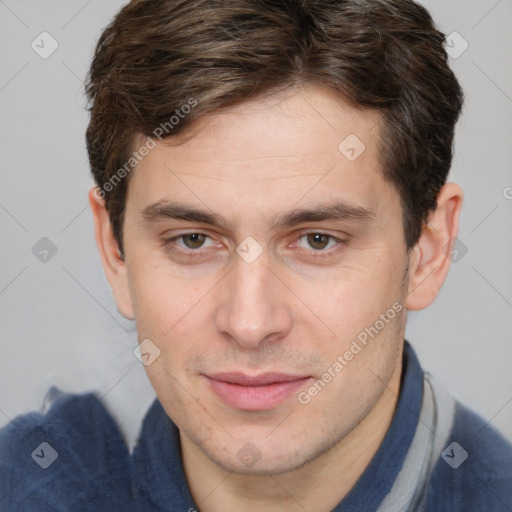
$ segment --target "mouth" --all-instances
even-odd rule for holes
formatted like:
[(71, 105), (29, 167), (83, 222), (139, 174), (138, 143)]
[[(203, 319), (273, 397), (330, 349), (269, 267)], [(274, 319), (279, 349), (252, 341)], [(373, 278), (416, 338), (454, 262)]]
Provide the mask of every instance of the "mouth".
[(253, 376), (240, 373), (219, 373), (210, 375), (204, 375), (212, 391), (225, 404), (235, 409), (247, 411), (263, 411), (273, 409), (289, 398), (308, 382), (313, 377), (309, 376), (274, 373), (269, 373)]

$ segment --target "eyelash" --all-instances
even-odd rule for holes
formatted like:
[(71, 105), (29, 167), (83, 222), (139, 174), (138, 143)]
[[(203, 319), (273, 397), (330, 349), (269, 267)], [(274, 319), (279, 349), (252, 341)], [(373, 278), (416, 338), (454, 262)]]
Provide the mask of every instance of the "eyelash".
[[(200, 249), (195, 250), (193, 249), (185, 250), (176, 247), (175, 242), (180, 239), (189, 235), (201, 235), (211, 239), (209, 235), (200, 231), (192, 231), (194, 232), (185, 233), (169, 238), (162, 240), (162, 246), (166, 248), (169, 252), (176, 253), (187, 257), (191, 259), (202, 257), (205, 251)], [(328, 250), (316, 250), (312, 249), (307, 252), (311, 253), (307, 256), (315, 260), (332, 256), (344, 248), (348, 241), (341, 239), (320, 231), (308, 231), (300, 234), (297, 239), (298, 240), (308, 235), (323, 235), (329, 237), (329, 243), (332, 239), (338, 243), (334, 247)]]

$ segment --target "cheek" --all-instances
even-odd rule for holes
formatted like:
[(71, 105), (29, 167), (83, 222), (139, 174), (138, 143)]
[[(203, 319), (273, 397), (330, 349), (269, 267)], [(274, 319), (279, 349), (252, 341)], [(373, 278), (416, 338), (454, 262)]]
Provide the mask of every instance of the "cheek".
[(134, 280), (133, 291), (136, 297), (136, 324), (139, 341), (148, 338), (158, 346), (161, 355), (153, 365), (145, 368), (154, 386), (161, 382), (174, 388), (176, 383), (172, 377), (176, 377), (180, 382), (190, 379), (185, 364), (197, 355), (197, 350), (202, 350), (205, 340), (209, 339), (207, 330), (211, 333), (212, 323), (206, 321), (208, 302), (206, 298), (208, 291), (212, 286), (210, 282), (195, 284), (189, 280), (180, 279), (167, 273), (160, 267), (148, 266), (138, 274), (138, 279)]
[(208, 282), (201, 280), (200, 284), (173, 274), (162, 264), (151, 264), (148, 257), (145, 262), (143, 258), (133, 264), (131, 268), (131, 290), (138, 329), (148, 337), (154, 336), (158, 339), (162, 339), (169, 335), (171, 330), (193, 309), (208, 288)]
[[(303, 319), (310, 318), (316, 329), (320, 329), (323, 335), (312, 337), (312, 340), (318, 339), (318, 345), (323, 344), (326, 339), (338, 340), (343, 344), (350, 341), (366, 328), (371, 326), (396, 302), (400, 302), (402, 296), (401, 289), (402, 273), (398, 265), (375, 258), (372, 264), (361, 262), (355, 265), (330, 272), (328, 277), (316, 280), (303, 281), (301, 286), (293, 289), (310, 311), (304, 311), (306, 316), (301, 315), (304, 307), (298, 304), (302, 309), (297, 311)], [(337, 343), (333, 343), (333, 348), (340, 348)]]

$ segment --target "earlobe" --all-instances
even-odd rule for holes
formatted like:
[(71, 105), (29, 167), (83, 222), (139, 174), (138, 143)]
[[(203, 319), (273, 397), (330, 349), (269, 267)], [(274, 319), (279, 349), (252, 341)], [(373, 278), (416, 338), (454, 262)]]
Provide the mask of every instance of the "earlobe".
[(135, 317), (130, 293), (128, 275), (126, 264), (121, 255), (118, 243), (113, 233), (109, 217), (105, 205), (105, 201), (98, 192), (98, 188), (95, 186), (89, 190), (88, 196), (91, 209), (93, 216), (96, 242), (100, 255), (105, 273), (112, 290), (119, 311), (126, 319), (134, 319)]
[(437, 209), (430, 214), (427, 224), (423, 228), (420, 238), (410, 254), (409, 283), (406, 305), (407, 310), (420, 310), (429, 306), (436, 298), (447, 276), (451, 261), (450, 259), (452, 248), (458, 233), (459, 219), (463, 201), (463, 194), (461, 188), (456, 183), (446, 183), (439, 193)]

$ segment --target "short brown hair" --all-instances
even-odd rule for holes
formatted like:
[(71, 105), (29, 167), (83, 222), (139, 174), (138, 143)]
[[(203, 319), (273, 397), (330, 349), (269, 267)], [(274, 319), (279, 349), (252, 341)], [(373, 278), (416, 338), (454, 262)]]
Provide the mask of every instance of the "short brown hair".
[[(430, 211), (436, 208), (438, 193), (445, 182), (451, 165), (454, 129), (462, 107), (463, 96), (459, 83), (448, 65), (443, 35), (435, 26), (427, 10), (412, 0), (131, 0), (116, 16), (99, 38), (86, 84), (91, 116), (86, 136), (92, 174), (104, 197), (115, 237), (123, 255), (122, 228), (130, 168), (136, 163), (131, 157), (136, 135), (154, 137), (158, 126), (167, 126), (165, 137), (181, 134), (195, 120), (217, 110), (272, 91), (296, 85), (324, 85), (347, 96), (362, 108), (377, 109), (382, 115), (381, 160), (384, 176), (398, 191), (402, 204), (405, 239), (408, 250), (415, 245)], [(192, 100), (196, 103), (175, 124), (169, 120)]]

